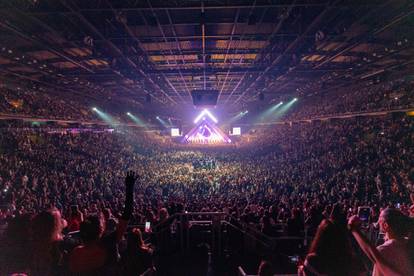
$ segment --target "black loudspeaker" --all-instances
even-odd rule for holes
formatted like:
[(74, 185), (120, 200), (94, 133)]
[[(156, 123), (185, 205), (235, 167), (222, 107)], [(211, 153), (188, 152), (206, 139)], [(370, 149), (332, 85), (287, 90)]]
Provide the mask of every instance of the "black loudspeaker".
[(149, 94), (147, 94), (146, 97), (146, 101), (147, 103), (151, 103), (152, 99), (151, 95)]
[(214, 106), (217, 104), (218, 94), (219, 94), (218, 90), (193, 90), (191, 93), (193, 101), (194, 106)]
[(263, 93), (259, 93), (259, 99), (260, 101), (264, 101), (265, 98)]

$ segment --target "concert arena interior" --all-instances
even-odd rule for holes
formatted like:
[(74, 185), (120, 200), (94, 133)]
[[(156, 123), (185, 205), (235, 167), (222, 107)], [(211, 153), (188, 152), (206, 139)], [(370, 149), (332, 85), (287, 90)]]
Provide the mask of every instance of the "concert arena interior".
[(0, 276), (312, 276), (414, 276), (414, 0), (36, 0), (0, 0)]

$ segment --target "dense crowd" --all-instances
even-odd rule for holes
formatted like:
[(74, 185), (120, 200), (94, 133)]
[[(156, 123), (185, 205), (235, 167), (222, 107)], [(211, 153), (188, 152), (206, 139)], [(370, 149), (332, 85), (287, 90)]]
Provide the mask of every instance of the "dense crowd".
[(414, 88), (414, 81), (401, 78), (382, 82), (375, 84), (359, 85), (354, 88), (348, 87), (332, 90), (323, 94), (301, 99), (296, 105), (295, 103), (296, 108), (288, 114), (287, 119), (297, 120), (325, 116), (337, 115), (349, 113), (356, 113), (380, 111), (414, 108), (414, 97), (412, 92)]
[(55, 119), (78, 120), (89, 120), (93, 119), (92, 113), (90, 112), (88, 107), (84, 104), (79, 103), (79, 101), (72, 100), (48, 93), (47, 91), (43, 91), (26, 88), (11, 89), (6, 87), (0, 87), (0, 113), (18, 115)]
[[(398, 78), (374, 84), (361, 85), (332, 90), (326, 93), (309, 97), (300, 97), (300, 101), (284, 116), (284, 119), (291, 120), (295, 120), (306, 119), (314, 117), (335, 115), (349, 113), (368, 112), (412, 108), (414, 100), (412, 91), (414, 86), (413, 81), (402, 78)], [(39, 117), (53, 119), (62, 119), (84, 121), (93, 121), (99, 119), (91, 110), (92, 100), (85, 101), (81, 101), (67, 97), (62, 98), (61, 94), (54, 94), (47, 90), (35, 90), (28, 88), (13, 89), (1, 86), (0, 89), (0, 113), (7, 114), (21, 115)], [(107, 111), (120, 121), (127, 122), (126, 118), (122, 118), (124, 111), (114, 110)], [(124, 106), (136, 107), (137, 103), (133, 101), (128, 102), (124, 99), (121, 105)], [(145, 117), (145, 113), (140, 115)]]
[[(191, 150), (164, 148), (141, 133), (125, 130), (112, 132), (87, 130), (76, 133), (32, 129), (12, 128), (2, 129), (0, 139), (0, 172), (1, 204), (0, 222), (10, 229), (17, 224), (29, 225), (31, 221), (65, 219), (65, 232), (81, 230), (86, 221), (87, 236), (84, 241), (99, 240), (91, 225), (104, 223), (90, 218), (102, 212), (107, 229), (117, 229), (116, 238), (107, 238), (102, 242), (111, 248), (121, 239), (124, 229), (118, 229), (122, 221), (126, 194), (124, 182), (125, 172), (130, 170), (136, 172), (138, 179), (131, 213), (128, 219), (133, 225), (148, 222), (157, 226), (175, 213), (204, 211), (225, 212), (232, 223), (252, 225), (267, 236), (275, 237), (283, 235), (302, 236), (306, 230), (309, 235), (315, 235), (322, 220), (327, 219), (336, 207), (346, 217), (356, 214), (360, 206), (370, 206), (369, 222), (376, 222), (382, 209), (386, 207), (398, 207), (401, 213), (408, 216), (410, 211), (410, 192), (414, 192), (413, 135), (413, 123), (410, 117), (396, 118), (374, 118), (365, 118), (275, 126), (269, 129), (259, 129), (252, 145), (215, 149)], [(136, 229), (132, 252), (147, 252), (140, 231)], [(69, 266), (72, 271), (81, 272), (90, 268), (79, 259), (71, 263), (69, 257)], [(21, 237), (30, 234), (21, 230), (6, 233), (12, 236), (11, 242), (21, 242)], [(214, 159), (215, 166), (201, 167), (193, 165)], [(38, 275), (52, 275), (57, 270), (44, 271), (42, 266)], [(19, 269), (34, 271), (29, 261)], [(287, 224), (287, 228), (282, 232), (275, 226), (279, 223)], [(49, 210), (42, 218), (38, 218), (40, 210)], [(32, 230), (40, 234), (44, 228)], [(54, 260), (48, 260), (54, 264), (61, 263)], [(135, 248), (139, 242), (141, 250)], [(147, 261), (146, 268), (151, 268)]]

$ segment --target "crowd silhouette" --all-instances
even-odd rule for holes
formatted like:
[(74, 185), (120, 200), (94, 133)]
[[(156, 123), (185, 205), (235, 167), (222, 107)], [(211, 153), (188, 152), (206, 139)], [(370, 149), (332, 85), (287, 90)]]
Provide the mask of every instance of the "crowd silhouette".
[[(185, 212), (225, 212), (227, 221), (239, 225), (246, 224), (269, 237), (300, 236), (315, 236), (299, 272), (303, 275), (365, 275), (368, 269), (355, 249), (356, 242), (374, 265), (374, 275), (412, 275), (412, 237), (414, 209), (410, 197), (413, 192), (413, 120), (407, 116), (384, 116), (281, 125), (259, 128), (250, 142), (242, 140), (238, 147), (198, 149), (165, 146), (134, 130), (111, 131), (86, 129), (71, 133), (64, 130), (51, 132), (49, 128), (31, 128), (9, 127), (1, 129), (0, 181), (1, 195), (0, 221), (2, 228), (1, 273), (5, 275), (18, 272), (30, 275), (138, 275), (149, 272), (154, 273), (154, 256), (158, 251), (143, 241), (143, 229), (134, 228), (128, 231), (127, 224), (138, 225), (148, 223), (153, 226), (162, 225), (172, 215)], [(369, 215), (364, 223), (377, 226), (387, 236), (384, 244), (377, 249), (361, 230), (358, 214), (359, 207), (369, 207)], [(67, 239), (69, 233), (79, 231), (79, 239), (75, 241)], [(271, 264), (263, 263), (260, 274), (273, 269)], [(215, 166), (193, 166), (213, 161)], [(281, 222), (287, 227), (281, 231), (278, 226)]]

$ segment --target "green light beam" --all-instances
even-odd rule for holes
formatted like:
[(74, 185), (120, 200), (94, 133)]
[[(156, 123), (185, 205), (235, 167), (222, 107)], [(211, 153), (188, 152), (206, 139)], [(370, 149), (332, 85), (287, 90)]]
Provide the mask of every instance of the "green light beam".
[(278, 104), (272, 106), (263, 112), (259, 118), (259, 121), (263, 122), (264, 121), (273, 115), (278, 108), (283, 105), (283, 102), (279, 102)]
[(277, 120), (282, 118), (292, 106), (298, 99), (296, 98), (294, 98), (279, 109), (272, 117), (272, 119), (276, 119)]
[(91, 109), (98, 115), (98, 117), (101, 119), (105, 122), (112, 126), (118, 126), (119, 124), (119, 122), (117, 121), (109, 115), (95, 107)]
[(147, 127), (143, 120), (142, 120), (136, 116), (129, 112), (126, 113), (129, 118), (135, 123), (139, 126), (142, 127), (146, 128)]
[(156, 116), (156, 118), (165, 128), (169, 128), (169, 126), (167, 122), (166, 122), (158, 116)]

